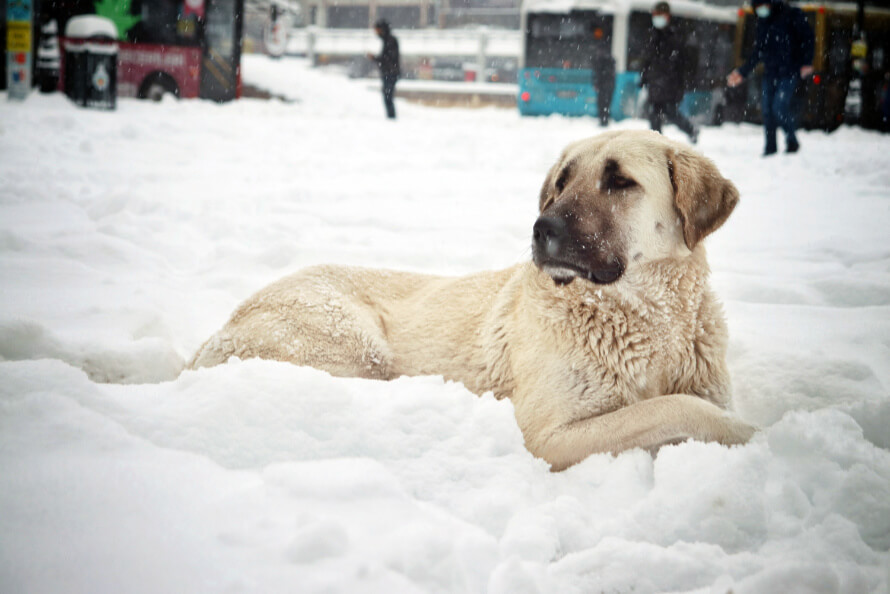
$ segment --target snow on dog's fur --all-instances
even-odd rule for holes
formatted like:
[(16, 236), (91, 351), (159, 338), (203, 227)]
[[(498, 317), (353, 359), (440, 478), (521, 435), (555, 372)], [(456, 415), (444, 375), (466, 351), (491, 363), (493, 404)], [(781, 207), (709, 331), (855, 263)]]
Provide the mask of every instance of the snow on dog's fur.
[(559, 471), (597, 452), (616, 452), (635, 447), (652, 449), (689, 438), (731, 444), (744, 443), (754, 430), (731, 414), (731, 391), (725, 360), (727, 333), (721, 307), (707, 286), (709, 271), (702, 239), (722, 225), (738, 202), (738, 191), (708, 159), (652, 131), (626, 131), (603, 134), (568, 146), (546, 177), (540, 195), (540, 216), (533, 226), (533, 260), (502, 271), (452, 278), (334, 266), (312, 267), (267, 286), (240, 306), (225, 326), (199, 349), (189, 367), (223, 364), (229, 357), (275, 359), (314, 367), (342, 376), (389, 379), (404, 375), (438, 375), (464, 383), (471, 391), (510, 398), (528, 449)]

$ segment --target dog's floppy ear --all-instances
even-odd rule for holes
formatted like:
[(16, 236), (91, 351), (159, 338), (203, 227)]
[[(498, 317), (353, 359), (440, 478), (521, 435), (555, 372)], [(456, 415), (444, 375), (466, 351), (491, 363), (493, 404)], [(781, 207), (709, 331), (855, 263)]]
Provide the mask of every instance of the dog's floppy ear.
[(739, 200), (739, 193), (733, 183), (722, 176), (712, 161), (694, 152), (682, 149), (668, 151), (668, 166), (674, 193), (675, 204), (682, 220), (685, 243), (690, 250), (694, 249), (699, 242), (722, 225), (732, 212)]

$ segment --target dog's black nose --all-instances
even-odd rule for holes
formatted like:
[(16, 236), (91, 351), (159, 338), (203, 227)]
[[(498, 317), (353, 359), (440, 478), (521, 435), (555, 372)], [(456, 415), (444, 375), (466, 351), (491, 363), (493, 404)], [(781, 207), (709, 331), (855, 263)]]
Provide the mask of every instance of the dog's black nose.
[(553, 252), (558, 249), (560, 244), (567, 235), (567, 225), (564, 219), (555, 217), (550, 217), (542, 216), (538, 218), (533, 227), (533, 241), (537, 247), (552, 255)]

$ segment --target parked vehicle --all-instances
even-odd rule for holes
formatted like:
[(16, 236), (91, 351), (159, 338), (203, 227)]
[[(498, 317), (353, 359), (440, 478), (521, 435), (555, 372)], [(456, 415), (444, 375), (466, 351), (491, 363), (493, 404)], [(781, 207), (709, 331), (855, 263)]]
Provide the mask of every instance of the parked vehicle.
[[(644, 107), (638, 84), (645, 41), (651, 24), (651, 9), (654, 2), (646, 0), (572, 0), (566, 3), (549, 0), (526, 0), (522, 8), (521, 21), (524, 35), (521, 62), (518, 75), (519, 91), (518, 106), (523, 115), (597, 115), (596, 94), (593, 88), (591, 62), (595, 40), (610, 44), (616, 67), (615, 93), (611, 99), (611, 115), (616, 120), (639, 115)], [(720, 122), (725, 99), (724, 79), (732, 67), (737, 9), (686, 0), (676, 0), (671, 3), (673, 25), (684, 37), (690, 58), (688, 72), (677, 73), (685, 78), (688, 89), (680, 108), (683, 113), (704, 123)]]
[(220, 101), (232, 100), (240, 95), (240, 60), (244, 0), (106, 0), (100, 4), (89, 0), (74, 0), (70, 2), (49, 4), (47, 17), (57, 20), (62, 31), (68, 19), (76, 15), (112, 13), (118, 29), (118, 53), (117, 84), (118, 96), (158, 99), (167, 94), (185, 98), (199, 97)]

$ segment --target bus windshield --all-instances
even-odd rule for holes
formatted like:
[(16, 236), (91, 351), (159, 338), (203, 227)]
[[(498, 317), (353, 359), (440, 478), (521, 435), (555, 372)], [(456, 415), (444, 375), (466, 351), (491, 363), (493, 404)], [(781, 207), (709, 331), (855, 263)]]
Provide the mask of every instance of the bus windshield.
[(526, 41), (525, 66), (533, 68), (590, 68), (595, 39), (593, 31), (597, 28), (601, 29), (601, 40), (611, 40), (612, 19), (611, 15), (602, 15), (595, 12), (574, 12), (570, 15), (565, 15), (542, 13), (528, 15)]
[[(672, 16), (671, 21), (681, 38), (685, 40), (685, 71), (680, 73), (688, 90), (705, 90), (720, 86), (732, 61), (733, 47), (733, 24)], [(627, 53), (628, 71), (640, 71), (651, 28), (651, 15), (647, 12), (635, 11), (630, 14)]]
[(131, 6), (131, 14), (138, 20), (135, 24), (127, 33), (127, 40), (136, 43), (145, 43), (186, 46), (198, 46), (200, 42), (197, 19), (196, 15), (186, 15), (184, 11), (184, 2), (180, 0), (133, 0)]

